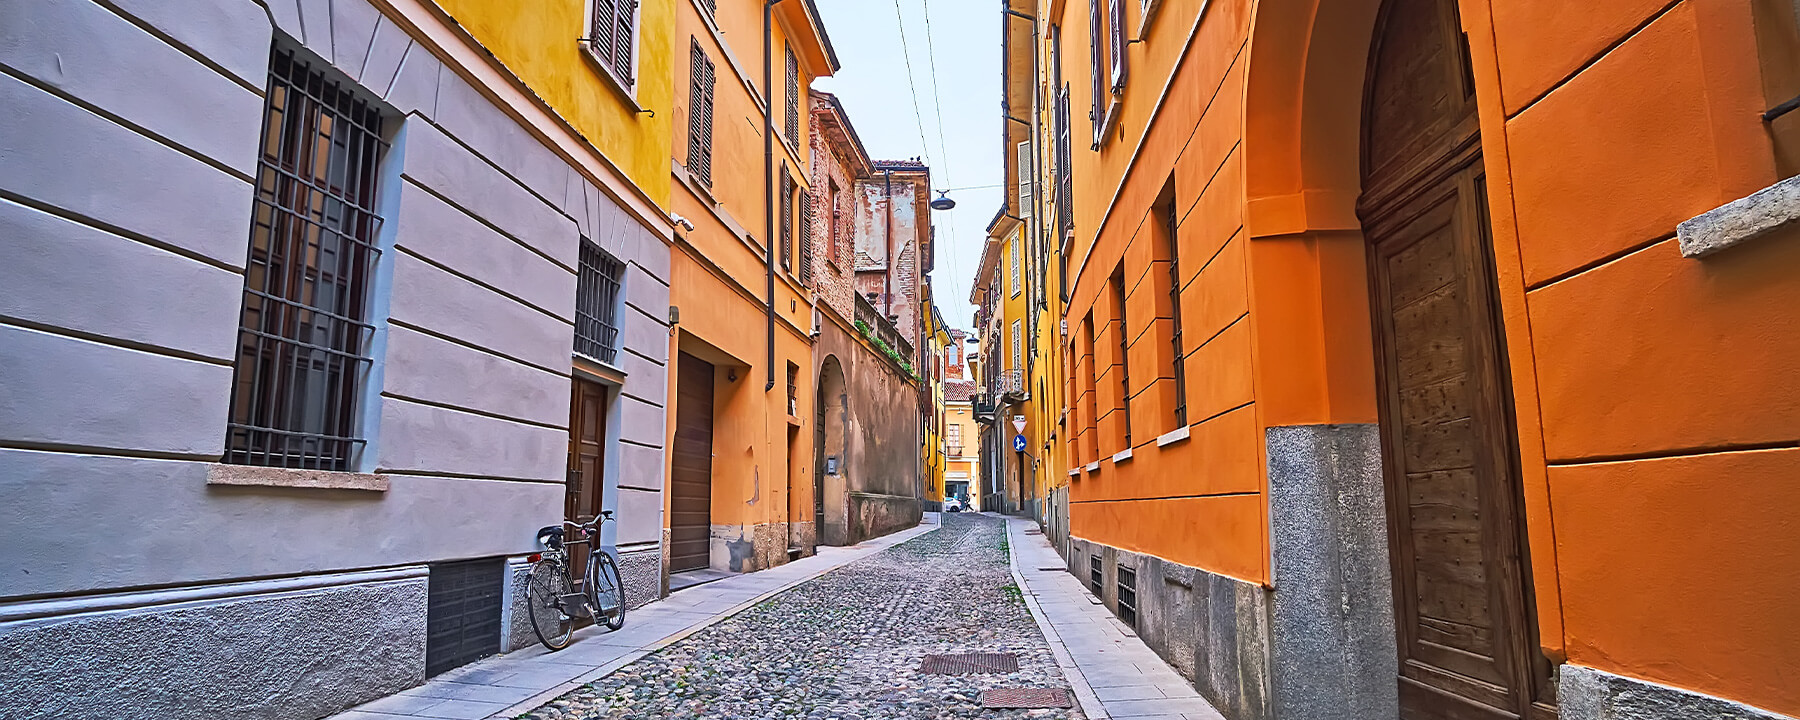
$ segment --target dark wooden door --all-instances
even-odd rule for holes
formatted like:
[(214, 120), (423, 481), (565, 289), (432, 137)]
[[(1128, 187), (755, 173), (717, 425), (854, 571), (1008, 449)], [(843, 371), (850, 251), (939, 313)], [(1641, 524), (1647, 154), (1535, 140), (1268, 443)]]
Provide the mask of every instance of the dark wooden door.
[[(603, 507), (604, 480), (603, 475), (607, 409), (607, 389), (598, 383), (576, 378), (572, 386), (568, 473), (564, 514), (567, 519), (576, 520), (597, 516)], [(588, 548), (584, 545), (571, 546), (572, 567), (585, 568)]]
[(671, 484), (671, 572), (709, 567), (709, 557), (714, 381), (714, 365), (682, 352), (678, 361), (676, 428), (673, 444)]
[(1400, 716), (1405, 720), (1552, 718), (1557, 716), (1546, 662), (1538, 649), (1525, 551), (1517, 448), (1495, 277), (1472, 83), (1454, 0), (1388, 0), (1373, 53), (1366, 110), (1365, 189), (1361, 211), (1370, 248), (1371, 306), (1375, 323), (1380, 410), (1399, 659)]

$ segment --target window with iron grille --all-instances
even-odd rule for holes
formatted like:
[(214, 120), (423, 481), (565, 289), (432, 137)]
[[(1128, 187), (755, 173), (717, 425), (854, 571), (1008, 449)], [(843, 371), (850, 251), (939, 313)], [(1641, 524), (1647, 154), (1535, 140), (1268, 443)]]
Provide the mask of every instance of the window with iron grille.
[(827, 260), (835, 266), (842, 266), (844, 262), (844, 255), (840, 239), (840, 215), (839, 202), (840, 190), (835, 180), (828, 180), (828, 239)]
[(779, 250), (780, 254), (780, 263), (783, 270), (792, 274), (793, 209), (795, 185), (785, 165), (783, 165), (781, 176), (781, 194), (779, 210), (781, 215)]
[(688, 157), (687, 168), (691, 175), (702, 184), (710, 187), (712, 183), (711, 169), (713, 128), (713, 104), (715, 80), (715, 68), (698, 41), (694, 38), (691, 42), (689, 123), (688, 134)]
[(708, 15), (716, 15), (717, 7), (717, 0), (701, 0), (701, 5), (706, 11)]
[(1123, 270), (1122, 265), (1114, 274), (1111, 281), (1117, 315), (1115, 329), (1115, 333), (1118, 339), (1118, 364), (1120, 388), (1120, 424), (1124, 441), (1123, 450), (1132, 448), (1131, 401), (1131, 389), (1129, 377), (1129, 345), (1126, 315), (1126, 294)]
[(635, 29), (639, 4), (639, 0), (591, 0), (589, 36), (585, 39), (592, 56), (616, 78), (626, 89), (631, 89), (635, 83), (634, 55), (635, 51)]
[(1136, 629), (1137, 623), (1135, 587), (1135, 570), (1122, 564), (1116, 568), (1117, 582), (1117, 615), (1121, 621)]
[(798, 379), (799, 367), (794, 363), (790, 361), (787, 365), (787, 390), (788, 414), (792, 416), (798, 416)]
[(1097, 554), (1090, 555), (1090, 571), (1089, 582), (1090, 588), (1096, 597), (1103, 597), (1104, 586), (1103, 569), (1103, 563), (1101, 555)]
[(1169, 301), (1171, 309), (1171, 373), (1174, 383), (1173, 429), (1187, 426), (1185, 367), (1182, 328), (1181, 276), (1179, 258), (1178, 220), (1172, 180), (1164, 194), (1167, 200), (1158, 210), (1159, 221), (1163, 223), (1167, 251)]
[(288, 50), (272, 50), (252, 218), (233, 390), (223, 462), (236, 464), (343, 471), (353, 469), (364, 442), (357, 431), (366, 377), (371, 366), (369, 313), (372, 278), (379, 258), (377, 192), (384, 155), (383, 120), (376, 106)]
[(592, 242), (583, 238), (580, 249), (574, 352), (610, 364), (615, 363), (618, 349), (618, 304), (624, 267), (623, 263)]
[(800, 194), (800, 206), (801, 224), (800, 229), (801, 283), (808, 286), (812, 285), (814, 274), (814, 225), (816, 221), (812, 194), (808, 191)]
[(799, 136), (800, 118), (800, 87), (799, 68), (796, 56), (790, 45), (785, 48), (786, 89), (786, 114), (784, 127), (787, 138), (797, 146), (802, 140)]

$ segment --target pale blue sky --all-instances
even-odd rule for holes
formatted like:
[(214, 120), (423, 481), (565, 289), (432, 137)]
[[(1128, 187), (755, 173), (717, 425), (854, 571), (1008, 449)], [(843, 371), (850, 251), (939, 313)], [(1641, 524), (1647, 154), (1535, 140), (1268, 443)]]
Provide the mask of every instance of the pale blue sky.
[[(838, 95), (865, 146), (875, 159), (909, 159), (916, 156), (931, 163), (933, 187), (941, 189), (996, 185), (1004, 180), (1000, 148), (1000, 3), (976, 0), (816, 0), (843, 69), (833, 77), (818, 79), (814, 87)], [(936, 266), (931, 278), (935, 295), (947, 321), (954, 327), (971, 328), (973, 307), (967, 303), (972, 277), (978, 263), (986, 226), (1002, 202), (1002, 187), (952, 191), (958, 205), (954, 210), (934, 212), (938, 243)], [(903, 30), (917, 96), (917, 117), (900, 38)]]

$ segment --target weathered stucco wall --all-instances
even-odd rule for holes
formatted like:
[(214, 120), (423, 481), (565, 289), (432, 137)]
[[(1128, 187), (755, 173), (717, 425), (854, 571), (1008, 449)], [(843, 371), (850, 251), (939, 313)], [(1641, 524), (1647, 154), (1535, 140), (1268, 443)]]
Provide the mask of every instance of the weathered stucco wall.
[[(921, 495), (923, 490), (919, 450), (919, 403), (916, 387), (886, 359), (878, 356), (837, 325), (829, 322), (821, 332), (816, 350), (819, 357), (836, 356), (844, 367), (849, 411), (843, 414), (844, 459), (841, 468), (847, 526), (845, 543), (854, 543), (916, 525), (922, 517)], [(833, 500), (832, 485), (828, 476), (826, 497)], [(825, 538), (831, 538), (829, 527)]]

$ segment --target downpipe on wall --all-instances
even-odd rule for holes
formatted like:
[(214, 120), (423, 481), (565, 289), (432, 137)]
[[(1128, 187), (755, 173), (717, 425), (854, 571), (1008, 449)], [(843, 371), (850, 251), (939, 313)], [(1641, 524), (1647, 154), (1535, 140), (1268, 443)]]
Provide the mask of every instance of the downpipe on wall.
[(772, 8), (782, 0), (765, 0), (762, 17), (763, 43), (763, 99), (764, 123), (763, 128), (764, 150), (765, 214), (765, 267), (766, 371), (765, 394), (772, 391), (776, 385), (775, 362), (775, 329), (774, 325), (775, 303), (775, 255), (778, 244), (775, 232), (773, 125), (772, 68)]

